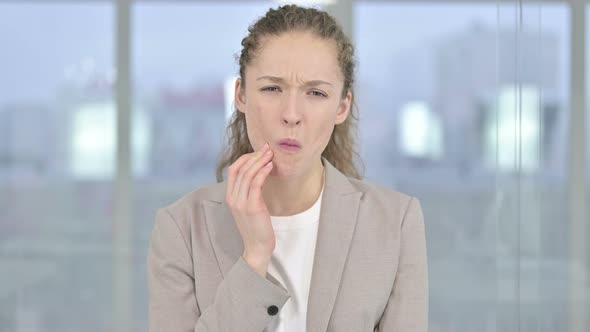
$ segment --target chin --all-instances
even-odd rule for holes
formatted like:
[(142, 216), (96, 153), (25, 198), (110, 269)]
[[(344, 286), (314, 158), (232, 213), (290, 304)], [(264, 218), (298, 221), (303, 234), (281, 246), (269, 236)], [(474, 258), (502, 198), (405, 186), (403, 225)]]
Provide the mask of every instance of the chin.
[(288, 164), (290, 163), (284, 164), (283, 162), (276, 160), (273, 159), (273, 169), (272, 169), (270, 174), (268, 174), (272, 176), (283, 177), (290, 177), (296, 175), (296, 171), (298, 169), (292, 165), (294, 164)]

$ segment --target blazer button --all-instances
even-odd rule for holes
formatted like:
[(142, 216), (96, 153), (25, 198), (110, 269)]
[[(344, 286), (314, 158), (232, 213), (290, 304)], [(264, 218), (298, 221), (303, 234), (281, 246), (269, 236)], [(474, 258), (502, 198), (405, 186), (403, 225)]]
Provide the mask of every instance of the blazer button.
[(273, 305), (269, 306), (271, 307), (268, 307), (267, 311), (269, 315), (273, 316), (277, 314), (279, 310), (277, 306)]

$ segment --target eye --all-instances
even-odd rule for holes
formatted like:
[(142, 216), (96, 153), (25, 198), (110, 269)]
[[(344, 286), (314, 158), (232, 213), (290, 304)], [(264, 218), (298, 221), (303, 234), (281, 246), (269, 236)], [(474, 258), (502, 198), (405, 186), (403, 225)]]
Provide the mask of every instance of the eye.
[(311, 93), (315, 96), (322, 97), (326, 97), (328, 96), (324, 93), (320, 91), (314, 90), (315, 91), (311, 91)]
[(261, 89), (261, 91), (268, 91), (273, 92), (281, 90), (278, 88), (280, 87), (272, 86), (270, 87), (266, 87)]

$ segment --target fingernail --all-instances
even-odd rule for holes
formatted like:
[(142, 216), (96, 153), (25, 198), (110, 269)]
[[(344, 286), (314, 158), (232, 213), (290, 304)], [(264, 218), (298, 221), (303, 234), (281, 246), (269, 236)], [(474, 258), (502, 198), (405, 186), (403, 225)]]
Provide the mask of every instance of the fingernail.
[(263, 145), (263, 149), (265, 149), (269, 147), (268, 143), (265, 143), (264, 147)]
[(265, 153), (265, 155), (269, 155), (273, 152), (271, 150), (267, 150)]

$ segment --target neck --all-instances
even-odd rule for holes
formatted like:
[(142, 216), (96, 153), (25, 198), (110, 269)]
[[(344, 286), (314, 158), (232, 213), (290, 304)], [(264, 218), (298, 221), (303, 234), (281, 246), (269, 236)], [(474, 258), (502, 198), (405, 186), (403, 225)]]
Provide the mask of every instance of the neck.
[(303, 174), (299, 177), (289, 178), (281, 178), (274, 176), (268, 176), (263, 187), (263, 197), (271, 216), (288, 216), (300, 213), (310, 208), (318, 199), (322, 189), (324, 178), (324, 167), (320, 160), (318, 164), (313, 166), (307, 173)]

